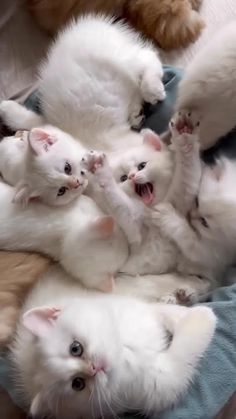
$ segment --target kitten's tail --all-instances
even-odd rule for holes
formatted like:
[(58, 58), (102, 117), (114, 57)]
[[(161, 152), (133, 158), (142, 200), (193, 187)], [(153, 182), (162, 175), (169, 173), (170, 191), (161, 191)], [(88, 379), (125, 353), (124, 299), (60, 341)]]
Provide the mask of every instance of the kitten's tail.
[(162, 387), (165, 392), (166, 400), (166, 407), (170, 403), (176, 402), (186, 390), (192, 379), (198, 362), (208, 347), (212, 339), (216, 325), (216, 317), (210, 308), (198, 306), (187, 310), (187, 313), (179, 322), (174, 333), (172, 342), (167, 351), (158, 357), (158, 362), (156, 366), (157, 374), (157, 382), (160, 389)]

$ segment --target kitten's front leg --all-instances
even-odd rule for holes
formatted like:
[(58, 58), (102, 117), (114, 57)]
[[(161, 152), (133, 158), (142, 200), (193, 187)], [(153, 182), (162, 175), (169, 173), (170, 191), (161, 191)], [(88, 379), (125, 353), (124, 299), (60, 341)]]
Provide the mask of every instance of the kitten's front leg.
[(200, 147), (198, 134), (199, 124), (199, 119), (197, 114), (186, 111), (187, 112), (182, 111), (175, 115), (170, 122), (170, 129), (172, 136), (172, 141), (175, 151), (175, 157), (176, 161), (174, 177), (166, 198), (166, 201), (171, 202), (181, 213), (186, 214), (191, 208), (198, 193), (202, 170), (202, 164), (200, 158), (199, 149)]
[(44, 124), (45, 122), (43, 117), (35, 112), (26, 108), (25, 106), (21, 105), (16, 102), (12, 100), (5, 100), (0, 103), (0, 115), (6, 125), (13, 130), (29, 130), (35, 127), (38, 127)]
[(139, 245), (141, 242), (141, 218), (138, 209), (136, 209), (135, 205), (125, 192), (121, 189), (114, 179), (112, 170), (108, 162), (106, 155), (103, 153), (91, 151), (84, 156), (84, 161), (88, 170), (94, 174), (92, 182), (96, 182), (101, 188), (102, 199), (105, 201), (110, 213), (115, 219), (122, 229), (127, 237), (128, 241), (130, 245)]
[(204, 257), (205, 252), (201, 242), (197, 234), (192, 228), (186, 219), (169, 203), (161, 203), (154, 208), (151, 215), (153, 223), (159, 228), (162, 235), (175, 243), (185, 257), (193, 262), (198, 262), (200, 257)]

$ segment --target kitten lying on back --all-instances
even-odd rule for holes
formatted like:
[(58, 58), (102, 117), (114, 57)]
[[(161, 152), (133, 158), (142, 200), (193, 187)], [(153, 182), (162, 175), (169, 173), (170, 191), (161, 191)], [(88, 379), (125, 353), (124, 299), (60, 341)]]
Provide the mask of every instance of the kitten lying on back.
[(0, 143), (0, 172), (4, 180), (11, 185), (16, 187), (16, 193), (14, 197), (14, 202), (26, 204), (31, 201), (39, 201), (51, 205), (63, 205), (67, 204), (80, 195), (85, 190), (87, 183), (85, 172), (82, 168), (80, 162), (85, 149), (69, 135), (54, 127), (50, 126), (46, 126), (42, 128), (35, 128), (28, 132), (27, 131), (17, 132), (15, 136), (4, 138)]
[(142, 120), (142, 108), (143, 102), (155, 103), (165, 98), (164, 86), (162, 81), (163, 71), (157, 52), (149, 42), (144, 42), (138, 33), (134, 31), (122, 22), (113, 22), (113, 19), (103, 16), (89, 15), (80, 18), (61, 32), (49, 52), (47, 60), (40, 70), (40, 81), (39, 85), (40, 101), (43, 117), (31, 111), (12, 101), (3, 101), (0, 107), (0, 113), (6, 124), (14, 129), (28, 129), (48, 123), (59, 127), (77, 138), (82, 138), (86, 147), (104, 150), (119, 146), (125, 150), (129, 141), (121, 139), (128, 136), (139, 137), (130, 131), (130, 126), (139, 126)]
[[(53, 417), (57, 419), (107, 419), (129, 411), (138, 412), (156, 417), (159, 412), (177, 403), (192, 381), (199, 361), (209, 345), (215, 330), (216, 319), (212, 311), (206, 307), (187, 308), (176, 306), (149, 304), (131, 297), (106, 295), (84, 290), (61, 270), (55, 267), (46, 274), (29, 295), (23, 307), (21, 320), (18, 325), (15, 341), (11, 346), (11, 354), (17, 386), (25, 403), (25, 407), (33, 417)], [(170, 334), (174, 337), (169, 343)]]
[[(229, 185), (234, 184), (236, 175), (231, 162), (221, 163), (227, 174), (221, 178), (214, 177), (214, 171), (206, 168), (202, 179), (202, 166), (199, 154), (199, 145), (197, 132), (199, 124), (195, 115), (182, 114), (172, 121), (172, 139), (177, 160), (173, 180), (163, 200), (172, 202), (180, 214), (175, 213), (173, 206), (164, 203), (149, 210), (140, 199), (136, 193), (137, 185), (134, 179), (139, 172), (130, 176), (130, 195), (117, 184), (104, 154), (95, 152), (87, 155), (87, 168), (93, 172), (93, 180), (100, 186), (101, 200), (123, 230), (131, 246), (130, 256), (121, 271), (132, 274), (157, 273), (175, 271), (181, 276), (187, 279), (191, 278), (196, 281), (195, 288), (191, 293), (201, 293), (214, 286), (221, 281), (226, 269), (233, 263), (236, 255), (233, 244), (236, 238), (236, 233), (233, 228), (235, 217), (236, 199), (234, 195), (228, 199), (226, 191), (232, 191), (226, 183), (226, 178)], [(194, 202), (198, 195), (200, 213), (195, 221)], [(158, 177), (155, 184), (158, 192)], [(160, 169), (157, 165), (156, 171), (157, 175)], [(145, 166), (141, 171), (147, 169)]]

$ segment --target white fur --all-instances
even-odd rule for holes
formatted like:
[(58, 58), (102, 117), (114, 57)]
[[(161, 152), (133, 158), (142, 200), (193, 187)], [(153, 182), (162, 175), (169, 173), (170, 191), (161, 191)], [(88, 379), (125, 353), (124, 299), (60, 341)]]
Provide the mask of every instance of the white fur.
[[(4, 138), (0, 143), (0, 171), (3, 179), (11, 185), (16, 186), (16, 194), (14, 198), (14, 202), (27, 204), (31, 200), (35, 200), (52, 205), (64, 205), (69, 203), (83, 192), (87, 185), (86, 175), (81, 166), (81, 159), (85, 151), (83, 147), (69, 135), (59, 129), (48, 125), (41, 128), (37, 128), (33, 129), (29, 132), (24, 131), (16, 133), (15, 136)], [(69, 174), (65, 172), (66, 165), (72, 170)]]
[[(23, 317), (18, 327), (15, 341), (11, 347), (11, 356), (15, 370), (15, 380), (25, 401), (25, 406), (33, 416), (51, 415), (57, 419), (74, 419), (109, 418), (114, 415), (121, 414), (128, 410), (153, 415), (175, 404), (186, 391), (194, 376), (198, 362), (208, 347), (214, 333), (216, 318), (210, 309), (205, 307), (185, 308), (177, 306), (155, 305), (145, 303), (130, 297), (107, 296), (97, 293), (89, 293), (76, 284), (57, 268), (53, 268), (35, 288), (28, 298), (22, 310)], [(71, 356), (70, 346), (75, 340), (83, 345), (83, 353), (79, 356)], [(72, 390), (72, 383), (75, 377), (83, 377), (85, 388), (81, 391)], [(173, 340), (168, 344), (168, 333), (173, 334)]]
[(177, 110), (185, 109), (198, 111), (201, 117), (200, 136), (201, 147), (205, 149), (213, 145), (219, 138), (227, 133), (236, 126), (236, 119), (235, 115), (236, 103), (236, 26), (234, 21), (232, 23), (224, 27), (194, 58), (186, 70), (183, 79), (180, 83), (177, 104)]
[[(157, 53), (149, 42), (141, 40), (141, 36), (122, 22), (113, 23), (113, 19), (107, 17), (88, 15), (71, 24), (61, 33), (49, 52), (48, 57), (41, 69), (40, 76), (39, 90), (42, 109), (46, 121), (82, 139), (86, 147), (106, 150), (115, 146), (123, 135), (127, 136), (130, 132), (130, 125), (138, 125), (141, 121), (140, 113), (143, 100), (153, 103), (164, 99), (165, 95), (164, 88), (162, 81), (163, 70)], [(39, 122), (38, 115), (29, 110), (25, 114), (21, 106), (11, 101), (4, 101), (0, 107), (0, 114), (8, 125), (16, 129), (25, 128), (30, 129), (43, 123), (43, 117)], [(122, 140), (123, 144), (127, 144)]]
[(0, 200), (3, 205), (1, 209), (0, 220), (1, 230), (0, 245), (1, 249), (38, 251), (50, 256), (54, 259), (59, 261), (70, 274), (79, 279), (89, 287), (97, 287), (117, 272), (119, 268), (125, 261), (128, 255), (128, 251), (126, 241), (121, 232), (113, 223), (99, 208), (92, 199), (83, 195), (76, 199), (68, 206), (59, 206), (54, 208), (37, 203), (32, 203), (26, 208), (13, 203), (14, 190), (8, 185), (0, 183)]
[[(234, 191), (234, 187), (236, 180), (236, 166), (235, 162), (224, 157), (220, 158), (213, 167), (201, 165), (198, 147), (192, 147), (192, 158), (195, 163), (189, 169), (189, 175), (185, 172), (185, 180), (183, 192), (186, 196), (190, 193), (192, 199), (195, 193), (197, 201), (190, 200), (192, 204), (189, 209), (187, 218), (182, 214), (174, 209), (172, 205), (163, 203), (158, 205), (152, 216), (157, 220), (156, 224), (160, 229), (162, 234), (178, 246), (182, 256), (178, 260), (178, 269), (179, 273), (188, 271), (194, 273), (198, 271), (198, 275), (204, 275), (212, 280), (221, 281), (227, 269), (235, 262), (236, 254), (235, 248), (236, 232), (235, 226), (236, 216), (236, 195)], [(190, 136), (187, 133), (188, 141)], [(183, 138), (186, 134), (182, 134)]]

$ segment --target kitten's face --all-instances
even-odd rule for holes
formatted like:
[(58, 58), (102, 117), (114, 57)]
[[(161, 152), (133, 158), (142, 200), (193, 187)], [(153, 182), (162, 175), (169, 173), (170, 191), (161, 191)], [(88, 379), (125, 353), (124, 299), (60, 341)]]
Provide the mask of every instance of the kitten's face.
[[(61, 311), (56, 309), (42, 308), (45, 314), (39, 313), (39, 309), (35, 309), (37, 314), (31, 313), (24, 321), (26, 326), (38, 337), (38, 364), (37, 374), (33, 379), (37, 384), (37, 392), (31, 405), (31, 415), (38, 417), (49, 414), (58, 418), (69, 419), (95, 419), (110, 411), (108, 407), (112, 397), (111, 393), (116, 377), (116, 369), (119, 365), (123, 349), (121, 345), (115, 322), (111, 315), (111, 311), (104, 307), (104, 303), (97, 304), (95, 299), (93, 310), (86, 299), (75, 300), (72, 304)], [(47, 325), (45, 320), (46, 316), (49, 320)], [(55, 311), (50, 313), (50, 309)]]
[(37, 200), (49, 205), (63, 205), (67, 204), (83, 193), (88, 183), (85, 172), (81, 165), (81, 155), (76, 146), (70, 138), (68, 141), (68, 135), (61, 131), (53, 129), (53, 132), (47, 130), (37, 129), (33, 129), (29, 135), (29, 158), (27, 172), (27, 177), (28, 183), (21, 185), (20, 189), (17, 194), (18, 198), (17, 202), (27, 200)]
[(143, 133), (144, 140), (142, 145), (128, 149), (124, 155), (115, 157), (111, 160), (111, 165), (114, 171), (115, 178), (125, 192), (132, 197), (141, 199), (144, 204), (149, 206), (154, 205), (161, 201), (166, 194), (171, 180), (173, 165), (171, 155), (165, 145), (161, 142), (160, 138), (156, 134), (149, 130), (144, 130), (140, 133)]

